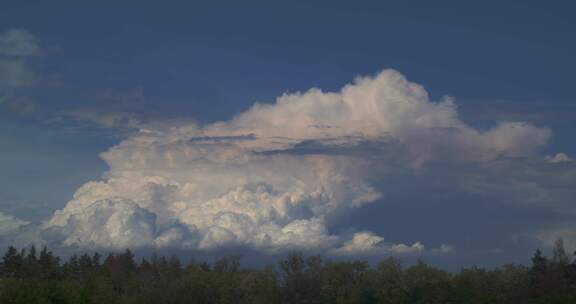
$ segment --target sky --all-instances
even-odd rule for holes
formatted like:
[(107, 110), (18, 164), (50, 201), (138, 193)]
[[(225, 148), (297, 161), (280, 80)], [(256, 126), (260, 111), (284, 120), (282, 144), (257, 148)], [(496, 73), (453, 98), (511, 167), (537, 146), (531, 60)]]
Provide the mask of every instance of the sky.
[(538, 1), (477, 2), (447, 1), (289, 1), (177, 1), (166, 3), (139, 1), (57, 1), (2, 1), (0, 8), (0, 246), (38, 244), (73, 250), (111, 249), (174, 250), (194, 251), (209, 254), (243, 249), (269, 256), (295, 249), (340, 258), (376, 259), (389, 255), (430, 260), (447, 267), (475, 264), (527, 263), (534, 248), (548, 249), (561, 236), (569, 250), (576, 250), (576, 140), (576, 94), (573, 88), (576, 53), (574, 5), (567, 1), (549, 3)]

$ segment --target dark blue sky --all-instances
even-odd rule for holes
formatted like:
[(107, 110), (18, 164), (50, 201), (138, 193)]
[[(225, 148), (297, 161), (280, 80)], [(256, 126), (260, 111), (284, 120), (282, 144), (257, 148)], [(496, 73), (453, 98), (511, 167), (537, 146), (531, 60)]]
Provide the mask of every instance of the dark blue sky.
[[(284, 92), (304, 91), (312, 87), (334, 92), (359, 75), (372, 75), (386, 68), (396, 69), (412, 81), (423, 85), (435, 101), (448, 94), (456, 99), (462, 120), (482, 130), (501, 120), (519, 120), (550, 128), (554, 133), (541, 155), (562, 152), (576, 157), (576, 94), (573, 74), (576, 69), (576, 5), (569, 1), (356, 1), (169, 1), (6, 1), (0, 3), (0, 32), (20, 28), (33, 35), (42, 49), (42, 55), (25, 58), (27, 67), (34, 75), (34, 84), (7, 88), (0, 92), (6, 101), (0, 105), (0, 211), (32, 222), (48, 218), (56, 208), (62, 208), (77, 188), (85, 182), (99, 178), (107, 168), (97, 155), (120, 141), (124, 131), (66, 118), (63, 113), (96, 109), (101, 113), (126, 113), (145, 120), (191, 118), (203, 124), (231, 118), (257, 101), (272, 102)], [(502, 227), (529, 225), (532, 211), (522, 211), (520, 216), (506, 207), (497, 212), (510, 215), (500, 219)], [(455, 202), (462, 199), (483, 200), (457, 193), (435, 201), (449, 201), (436, 209), (439, 222), (450, 219)], [(497, 232), (485, 230), (479, 223), (470, 232), (484, 247)], [(379, 221), (370, 218), (379, 208), (372, 206), (356, 215), (376, 227)], [(410, 233), (427, 229), (417, 226), (395, 234), (400, 240), (418, 238)], [(401, 217), (390, 216), (385, 229), (402, 230)], [(419, 200), (412, 194), (406, 197), (392, 192), (390, 201)], [(439, 233), (448, 234), (451, 241), (458, 242), (453, 230), (440, 225)], [(488, 217), (492, 210), (480, 204), (470, 208)], [(408, 217), (408, 204), (401, 203), (397, 213)], [(430, 217), (422, 217), (421, 225), (432, 225)], [(466, 208), (457, 207), (454, 216), (468, 212)], [(433, 241), (441, 238), (431, 234), (426, 236)], [(422, 209), (419, 214), (436, 214)]]
[[(67, 86), (66, 95), (77, 100), (94, 90), (144, 87), (147, 97), (155, 103), (169, 103), (195, 113), (203, 120), (224, 119), (256, 100), (271, 100), (280, 92), (306, 89), (315, 86), (330, 90), (337, 89), (354, 75), (372, 74), (383, 68), (395, 68), (422, 84), (435, 96), (450, 95), (462, 100), (476, 99), (520, 100), (527, 102), (567, 103), (574, 99), (570, 76), (575, 67), (574, 54), (576, 43), (571, 37), (575, 26), (571, 5), (544, 5), (540, 2), (518, 1), (497, 4), (450, 2), (431, 3), (413, 2), (394, 3), (379, 1), (351, 4), (332, 1), (311, 3), (231, 2), (185, 2), (161, 5), (131, 2), (108, 4), (104, 2), (85, 3), (69, 2), (49, 3), (20, 1), (3, 3), (0, 25), (4, 28), (23, 28), (36, 35), (42, 44), (52, 48), (48, 58), (35, 62), (39, 69), (60, 75)], [(59, 106), (71, 106), (81, 101), (61, 100)], [(218, 111), (204, 104), (222, 104)]]

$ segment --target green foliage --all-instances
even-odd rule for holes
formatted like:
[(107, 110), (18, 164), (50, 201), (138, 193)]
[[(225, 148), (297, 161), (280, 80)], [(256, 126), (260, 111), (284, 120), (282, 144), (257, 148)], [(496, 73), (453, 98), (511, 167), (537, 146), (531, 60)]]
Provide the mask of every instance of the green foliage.
[(372, 268), (366, 261), (330, 261), (318, 256), (307, 256), (293, 251), (275, 265), (258, 270), (242, 269), (239, 256), (231, 256), (219, 259), (210, 264), (205, 262), (198, 263), (193, 259), (184, 266), (177, 256), (166, 257), (155, 254), (138, 262), (131, 250), (108, 254), (103, 261), (99, 254), (73, 255), (63, 262), (45, 247), (38, 252), (34, 246), (20, 251), (13, 247), (8, 248), (0, 263), (0, 303), (80, 303), (84, 304), (163, 303), (341, 303), (469, 303), (473, 304), (498, 303), (576, 303), (576, 266), (565, 252), (562, 241), (558, 241), (549, 260), (539, 249), (535, 253), (530, 267), (519, 265), (505, 265), (496, 269), (486, 269), (478, 267), (464, 268), (458, 273), (449, 273), (420, 261), (405, 268), (399, 259), (392, 257), (385, 258)]

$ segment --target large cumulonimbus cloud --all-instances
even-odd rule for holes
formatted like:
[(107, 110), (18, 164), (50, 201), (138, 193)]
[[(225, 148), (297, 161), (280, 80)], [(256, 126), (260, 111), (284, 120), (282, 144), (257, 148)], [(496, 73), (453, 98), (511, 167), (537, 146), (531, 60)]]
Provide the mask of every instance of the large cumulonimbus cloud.
[[(459, 119), (455, 104), (448, 98), (439, 102), (430, 101), (427, 93), (420, 85), (410, 82), (397, 71), (386, 70), (373, 77), (359, 78), (337, 92), (323, 92), (318, 89), (280, 96), (274, 104), (257, 104), (231, 120), (199, 127), (191, 123), (165, 124), (156, 123), (154, 128), (143, 128), (101, 155), (110, 168), (103, 180), (87, 183), (77, 190), (72, 200), (43, 225), (44, 230), (58, 236), (63, 245), (116, 248), (131, 247), (174, 247), (206, 250), (230, 246), (245, 246), (269, 252), (295, 248), (317, 250), (339, 254), (354, 254), (392, 252), (418, 252), (425, 249), (420, 242), (411, 245), (386, 243), (382, 237), (367, 231), (340, 233), (339, 218), (355, 208), (378, 201), (387, 189), (374, 189), (373, 180), (386, 174), (391, 167), (415, 169), (433, 161), (474, 163), (509, 157), (529, 155), (546, 142), (550, 135), (549, 130), (522, 123), (504, 122), (489, 130), (481, 131), (467, 125)], [(438, 252), (451, 248), (445, 245)]]

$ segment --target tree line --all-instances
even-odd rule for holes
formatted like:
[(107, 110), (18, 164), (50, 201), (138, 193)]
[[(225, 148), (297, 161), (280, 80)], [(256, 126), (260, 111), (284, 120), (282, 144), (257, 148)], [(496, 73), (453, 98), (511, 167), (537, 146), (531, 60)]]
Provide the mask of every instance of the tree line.
[(5, 253), (0, 264), (0, 303), (156, 303), (385, 303), (576, 303), (576, 262), (565, 252), (562, 240), (557, 240), (551, 257), (545, 256), (540, 250), (536, 250), (530, 266), (510, 264), (494, 269), (475, 267), (463, 268), (459, 273), (450, 273), (432, 266), (422, 261), (406, 267), (396, 257), (387, 257), (372, 267), (365, 261), (329, 261), (317, 255), (306, 256), (298, 252), (292, 252), (275, 264), (261, 269), (249, 269), (241, 267), (240, 256), (230, 256), (216, 260), (212, 263), (191, 261), (185, 264), (176, 256), (165, 257), (156, 254), (137, 260), (131, 250), (104, 256), (98, 253), (73, 255), (64, 261), (44, 247), (38, 252), (35, 246), (19, 250), (11, 246)]

